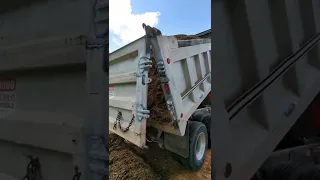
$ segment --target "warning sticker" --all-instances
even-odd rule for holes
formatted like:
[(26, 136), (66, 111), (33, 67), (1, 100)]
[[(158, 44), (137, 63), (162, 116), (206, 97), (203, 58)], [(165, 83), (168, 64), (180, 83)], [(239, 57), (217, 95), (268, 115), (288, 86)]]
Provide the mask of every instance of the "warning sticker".
[(15, 91), (16, 87), (16, 81), (12, 79), (0, 79), (0, 118), (6, 117), (7, 116), (15, 110), (16, 106), (16, 95)]
[(109, 97), (112, 96), (114, 96), (114, 86), (109, 86)]

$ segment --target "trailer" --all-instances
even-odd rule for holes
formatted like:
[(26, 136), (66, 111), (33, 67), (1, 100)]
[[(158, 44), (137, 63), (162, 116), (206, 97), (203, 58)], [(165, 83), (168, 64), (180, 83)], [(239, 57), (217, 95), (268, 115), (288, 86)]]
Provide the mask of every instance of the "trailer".
[(69, 1), (61, 0), (53, 1), (27, 0), (4, 3), (0, 6), (0, 154), (0, 179), (20, 179), (35, 180), (39, 179), (54, 180), (88, 180), (101, 179), (108, 175), (108, 155), (105, 140), (107, 136), (106, 110), (100, 107), (106, 107), (108, 102), (106, 88), (108, 84), (108, 74), (102, 69), (107, 53), (108, 2), (96, 0), (91, 1), (83, 0)]
[[(175, 36), (162, 36), (159, 30), (143, 24), (146, 32), (145, 36), (113, 52), (109, 56), (109, 130), (141, 148), (147, 148), (147, 141), (151, 141), (158, 142), (160, 146), (170, 151), (188, 168), (196, 170), (202, 166), (208, 146), (210, 131), (210, 122), (211, 120), (209, 111), (204, 111), (198, 108), (206, 99), (211, 90), (211, 39), (178, 40)], [(192, 123), (189, 119), (193, 119)]]

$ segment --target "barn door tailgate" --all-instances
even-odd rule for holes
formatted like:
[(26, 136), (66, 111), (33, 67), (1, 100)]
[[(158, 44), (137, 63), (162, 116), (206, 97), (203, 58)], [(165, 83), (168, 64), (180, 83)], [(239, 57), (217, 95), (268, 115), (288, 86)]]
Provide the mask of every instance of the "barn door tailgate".
[(149, 116), (149, 112), (147, 109), (148, 68), (151, 64), (149, 60), (150, 56), (150, 49), (145, 47), (151, 47), (146, 45), (146, 39), (143, 37), (135, 41), (110, 54), (109, 57), (109, 130), (138, 146), (142, 148), (145, 147), (146, 139), (146, 120)]

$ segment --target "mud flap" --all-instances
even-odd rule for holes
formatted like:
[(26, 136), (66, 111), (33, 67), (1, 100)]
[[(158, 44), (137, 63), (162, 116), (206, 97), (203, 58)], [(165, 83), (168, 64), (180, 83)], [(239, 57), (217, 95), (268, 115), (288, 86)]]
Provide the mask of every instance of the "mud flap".
[(189, 156), (189, 133), (188, 128), (187, 128), (184, 136), (180, 136), (172, 134), (166, 133), (164, 131), (164, 145), (165, 149), (166, 149), (183, 157), (186, 158)]

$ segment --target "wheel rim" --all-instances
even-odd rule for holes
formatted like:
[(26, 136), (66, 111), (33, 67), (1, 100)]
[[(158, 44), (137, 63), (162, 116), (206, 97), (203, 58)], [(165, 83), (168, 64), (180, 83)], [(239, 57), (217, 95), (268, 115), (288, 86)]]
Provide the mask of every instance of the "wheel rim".
[(197, 139), (196, 144), (196, 148), (195, 153), (196, 151), (196, 156), (197, 160), (201, 160), (203, 157), (205, 153), (206, 142), (205, 135), (202, 131), (198, 136)]

